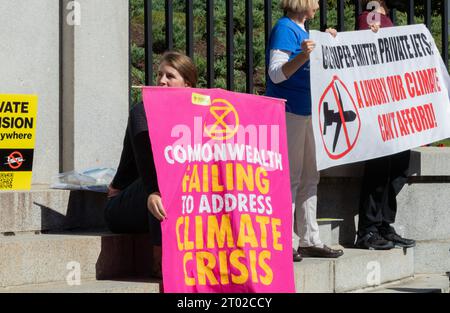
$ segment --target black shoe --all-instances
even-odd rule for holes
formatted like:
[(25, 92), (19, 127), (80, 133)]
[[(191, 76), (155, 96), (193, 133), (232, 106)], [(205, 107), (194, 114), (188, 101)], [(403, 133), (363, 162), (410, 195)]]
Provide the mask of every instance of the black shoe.
[(305, 257), (320, 258), (337, 258), (343, 255), (344, 254), (343, 250), (339, 249), (332, 249), (324, 245), (324, 247), (323, 248), (315, 247), (301, 247), (297, 250), (301, 255)]
[(356, 242), (355, 247), (359, 249), (380, 250), (389, 250), (394, 248), (395, 246), (393, 242), (389, 241), (382, 237), (379, 233), (370, 232), (364, 236), (360, 237), (359, 234)]
[(383, 234), (383, 238), (390, 241), (394, 243), (394, 245), (399, 247), (406, 248), (410, 248), (415, 247), (416, 243), (416, 241), (411, 239), (402, 238), (401, 236), (394, 232), (391, 233)]
[(293, 262), (301, 262), (303, 258), (302, 257), (294, 248), (293, 250)]

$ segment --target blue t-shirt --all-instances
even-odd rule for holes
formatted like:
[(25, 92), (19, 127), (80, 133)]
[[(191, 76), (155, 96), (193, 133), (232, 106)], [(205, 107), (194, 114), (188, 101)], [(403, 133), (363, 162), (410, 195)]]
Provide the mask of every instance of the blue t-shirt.
[[(294, 74), (287, 80), (278, 84), (273, 83), (267, 74), (266, 96), (286, 99), (286, 111), (294, 114), (306, 116), (311, 115), (311, 93), (310, 70), (310, 62), (308, 61)], [(267, 69), (270, 61), (270, 50), (283, 50), (291, 52), (290, 61), (302, 52), (301, 45), (303, 41), (309, 39), (309, 33), (307, 32), (289, 18), (285, 16), (280, 19), (274, 27), (270, 36), (268, 49), (266, 52), (266, 63)]]

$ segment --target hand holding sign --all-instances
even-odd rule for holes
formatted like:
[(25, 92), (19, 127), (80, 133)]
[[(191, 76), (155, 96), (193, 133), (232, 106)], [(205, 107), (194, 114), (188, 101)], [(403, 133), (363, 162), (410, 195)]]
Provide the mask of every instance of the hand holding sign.
[(149, 210), (149, 211), (154, 217), (160, 221), (163, 221), (166, 217), (167, 215), (163, 205), (161, 195), (158, 193), (154, 193), (149, 196), (147, 200), (147, 206)]
[(302, 53), (303, 53), (309, 58), (310, 55), (316, 46), (315, 42), (312, 40), (304, 40), (302, 43), (301, 47), (302, 49)]
[(441, 58), (432, 36), (424, 25), (413, 25), (401, 27), (384, 28), (375, 35), (372, 30), (341, 33), (339, 42), (320, 32), (312, 31), (310, 37), (318, 43), (318, 48), (311, 54), (311, 72), (312, 88), (313, 122), (319, 171), (334, 166), (372, 159), (393, 154), (450, 137), (450, 104), (446, 83), (449, 79), (447, 70), (443, 68)]
[[(235, 93), (217, 89), (204, 90), (192, 89), (145, 88), (143, 97), (146, 111), (158, 179), (158, 185), (164, 200), (164, 208), (159, 194), (149, 197), (149, 209), (162, 223), (164, 291), (172, 293), (195, 292), (233, 293), (238, 292), (291, 292), (295, 291), (292, 258), (292, 222), (290, 193), (284, 192), (289, 189), (289, 183), (284, 102), (278, 99)], [(151, 116), (161, 117), (152, 121)]]

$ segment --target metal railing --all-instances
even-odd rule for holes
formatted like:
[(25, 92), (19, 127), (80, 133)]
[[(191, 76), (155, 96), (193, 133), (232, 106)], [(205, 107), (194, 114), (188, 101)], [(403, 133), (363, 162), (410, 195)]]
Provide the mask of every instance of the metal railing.
[[(253, 0), (235, 0), (239, 1), (245, 1), (245, 15), (246, 43), (245, 47), (246, 69), (246, 93), (254, 93), (254, 83), (253, 62), (254, 54), (253, 31)], [(228, 90), (235, 90), (234, 75), (234, 23), (233, 0), (216, 0), (217, 1), (225, 1), (226, 13), (226, 84)], [(206, 0), (206, 56), (207, 62), (206, 79), (208, 88), (215, 87), (214, 66), (214, 9), (215, 1), (211, 0)], [(152, 26), (152, 0), (145, 0), (145, 64), (145, 80), (146, 85), (153, 85), (153, 49)], [(185, 53), (192, 58), (194, 57), (194, 9), (193, 0), (185, 0), (186, 26), (185, 24), (186, 48)], [(433, 0), (433, 2), (440, 2), (440, 11), (442, 27), (442, 48), (441, 55), (447, 65), (449, 58), (448, 52), (449, 20), (449, 13), (448, 0)], [(346, 25), (355, 25), (358, 17), (362, 10), (359, 0), (351, 0), (355, 13), (354, 21), (345, 20), (345, 0), (337, 0), (337, 23), (336, 27), (338, 31), (344, 31)], [(173, 39), (174, 22), (173, 0), (165, 0), (165, 42), (167, 51), (173, 49), (174, 45)], [(266, 45), (272, 26), (272, 4), (280, 2), (277, 0), (264, 0), (264, 28)], [(326, 0), (319, 0), (320, 6), (320, 30), (325, 30), (328, 26), (327, 14), (329, 10)], [(432, 0), (421, 0), (424, 4), (424, 23), (431, 30), (432, 12)], [(415, 11), (418, 0), (408, 0), (407, 19), (408, 24), (415, 24)], [(397, 19), (396, 9), (390, 11), (391, 18), (395, 23)]]

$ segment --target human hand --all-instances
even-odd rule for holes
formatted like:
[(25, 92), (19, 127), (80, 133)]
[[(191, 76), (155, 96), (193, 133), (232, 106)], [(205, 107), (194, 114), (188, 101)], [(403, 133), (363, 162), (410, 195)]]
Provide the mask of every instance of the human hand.
[(107, 196), (108, 198), (112, 198), (118, 195), (121, 191), (121, 190), (115, 188), (110, 185), (108, 187), (108, 191)]
[(163, 221), (166, 217), (167, 215), (163, 206), (162, 201), (161, 195), (158, 193), (152, 193), (148, 198), (147, 203), (147, 207), (149, 211), (154, 217), (160, 221)]
[(309, 58), (310, 55), (314, 49), (316, 45), (314, 41), (312, 40), (304, 40), (301, 45), (302, 53), (306, 55)]
[(329, 28), (324, 31), (327, 33), (328, 33), (335, 38), (337, 35), (337, 30), (333, 28)]
[(371, 24), (370, 27), (373, 32), (376, 33), (378, 32), (380, 28), (380, 24)]

